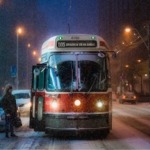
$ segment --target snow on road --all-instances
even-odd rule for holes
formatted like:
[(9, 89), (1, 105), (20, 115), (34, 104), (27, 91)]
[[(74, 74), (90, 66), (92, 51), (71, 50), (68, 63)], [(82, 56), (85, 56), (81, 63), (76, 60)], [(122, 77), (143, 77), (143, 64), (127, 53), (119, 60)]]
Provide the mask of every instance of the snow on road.
[(21, 128), (16, 130), (16, 134), (20, 137), (16, 138), (8, 138), (10, 139), (5, 138), (5, 134), (4, 133), (0, 133), (0, 149), (14, 149), (27, 150), (31, 149), (48, 150), (149, 150), (150, 148), (150, 104), (148, 103), (140, 103), (136, 105), (128, 104), (118, 104), (117, 102), (113, 102), (113, 128), (112, 130), (106, 139), (94, 138), (90, 137), (92, 136), (86, 137), (53, 137), (49, 136), (42, 132), (35, 132), (31, 129), (29, 129), (29, 118), (25, 117), (22, 118), (23, 124)]

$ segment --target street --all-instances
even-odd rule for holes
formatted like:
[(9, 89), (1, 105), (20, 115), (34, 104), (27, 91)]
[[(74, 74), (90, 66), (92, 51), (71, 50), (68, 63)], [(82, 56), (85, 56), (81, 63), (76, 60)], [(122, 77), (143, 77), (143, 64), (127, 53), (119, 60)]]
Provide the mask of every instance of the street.
[(5, 138), (5, 134), (4, 133), (0, 133), (0, 149), (17, 149), (26, 150), (30, 149), (63, 150), (114, 150), (118, 149), (125, 150), (146, 150), (150, 149), (150, 103), (146, 102), (145, 103), (141, 103), (135, 104), (137, 105), (127, 103), (123, 104), (118, 104), (118, 102), (114, 101), (113, 104), (113, 123), (112, 121), (113, 126), (112, 130), (106, 139), (95, 138), (89, 137), (81, 137), (77, 136), (73, 137), (53, 137), (49, 136), (42, 132), (35, 132), (31, 129), (28, 128), (29, 118), (25, 117), (22, 117), (23, 125), (22, 127), (16, 130), (17, 138), (8, 138), (10, 139)]
[[(0, 73), (0, 150), (84, 150), (150, 150), (150, 0), (66, 0), (0, 0)], [(8, 119), (8, 124), (6, 131), (10, 130), (13, 134), (13, 129), (8, 128), (12, 122), (16, 126), (14, 134), (9, 135), (4, 132), (5, 128), (5, 120), (7, 126), (7, 117)], [(17, 129), (15, 114), (19, 117), (21, 113), (22, 126)], [(64, 131), (58, 134), (54, 131)]]

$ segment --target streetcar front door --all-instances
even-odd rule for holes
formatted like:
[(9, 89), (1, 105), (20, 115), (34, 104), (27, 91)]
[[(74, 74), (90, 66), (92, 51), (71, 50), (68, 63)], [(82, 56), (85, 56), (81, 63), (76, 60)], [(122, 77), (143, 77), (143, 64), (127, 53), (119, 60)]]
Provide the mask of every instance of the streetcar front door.
[(45, 64), (33, 66), (32, 69), (32, 84), (31, 89), (32, 87), (31, 92), (31, 103), (32, 105), (30, 111), (30, 128), (32, 128), (36, 131), (44, 131), (44, 127), (45, 125), (43, 115), (44, 97), (45, 81), (46, 66)]

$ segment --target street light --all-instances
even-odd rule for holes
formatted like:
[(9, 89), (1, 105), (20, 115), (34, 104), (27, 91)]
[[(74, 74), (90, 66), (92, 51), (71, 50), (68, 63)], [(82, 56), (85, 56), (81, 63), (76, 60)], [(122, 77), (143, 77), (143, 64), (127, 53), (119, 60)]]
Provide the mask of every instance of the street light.
[(129, 27), (125, 29), (126, 34), (127, 33), (131, 32), (131, 30), (134, 30), (138, 35), (141, 39), (148, 51), (148, 67), (149, 81), (149, 95), (150, 93), (150, 21), (147, 26), (147, 32), (148, 42), (146, 43), (145, 41), (147, 40), (143, 38), (140, 33), (136, 28), (129, 28)]
[(16, 54), (16, 88), (18, 89), (19, 82), (19, 78), (18, 73), (19, 73), (18, 60), (18, 54), (19, 44), (18, 40), (19, 42), (19, 34), (20, 36), (23, 32), (23, 29), (20, 27), (19, 26), (16, 30), (16, 36), (17, 34), (16, 39), (17, 37), (16, 41), (17, 39), (16, 43), (17, 41)]
[[(126, 29), (125, 27), (125, 32), (127, 33), (131, 33), (131, 31), (135, 31), (138, 35), (138, 40), (140, 37), (142, 41), (147, 49), (149, 49), (147, 44), (146, 43), (144, 39), (136, 28), (131, 28), (127, 27)], [(135, 33), (134, 35), (136, 35)]]
[(125, 32), (128, 33), (132, 32), (131, 31), (131, 28), (127, 27), (126, 29), (125, 27)]
[(27, 88), (29, 88), (29, 51), (31, 47), (31, 44), (29, 42), (27, 45)]
[(36, 50), (35, 50), (32, 52), (33, 56), (36, 56), (37, 54)]
[(3, 0), (0, 0), (0, 5), (4, 4), (3, 3)]
[(129, 65), (127, 64), (126, 63), (125, 68), (129, 68)]
[(138, 59), (137, 62), (140, 63), (141, 63), (141, 59)]
[(39, 57), (38, 60), (38, 62), (41, 62), (41, 57)]
[(41, 61), (41, 57), (39, 57), (39, 55), (37, 51), (38, 50), (33, 50), (32, 55), (36, 58), (36, 62), (40, 63)]

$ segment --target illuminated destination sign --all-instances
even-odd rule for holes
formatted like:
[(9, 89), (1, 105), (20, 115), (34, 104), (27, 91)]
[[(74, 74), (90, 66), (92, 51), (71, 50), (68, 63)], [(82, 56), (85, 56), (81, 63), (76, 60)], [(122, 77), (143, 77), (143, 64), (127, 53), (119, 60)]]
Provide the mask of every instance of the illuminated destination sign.
[(77, 41), (57, 41), (57, 47), (60, 48), (71, 48), (72, 47), (73, 48), (78, 47), (82, 48), (83, 47), (97, 47), (97, 42), (93, 40), (87, 40), (83, 41), (79, 40)]

